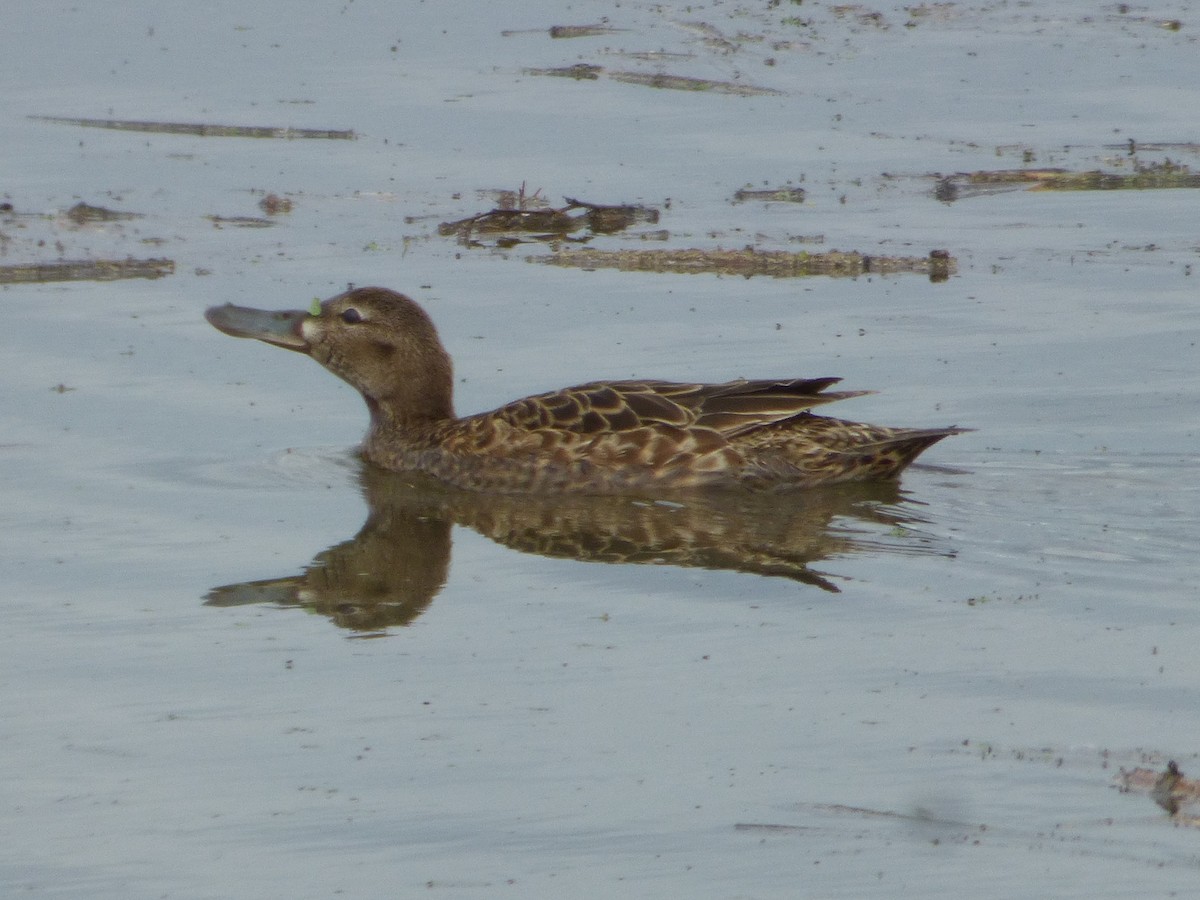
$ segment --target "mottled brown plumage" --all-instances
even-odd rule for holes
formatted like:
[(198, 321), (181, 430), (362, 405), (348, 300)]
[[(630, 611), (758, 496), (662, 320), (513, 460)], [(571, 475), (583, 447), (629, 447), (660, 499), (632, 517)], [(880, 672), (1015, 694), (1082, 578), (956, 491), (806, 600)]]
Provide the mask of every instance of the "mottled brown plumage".
[(638, 493), (716, 487), (774, 489), (892, 478), (933, 443), (962, 429), (906, 429), (861, 424), (815, 415), (811, 408), (868, 392), (827, 390), (841, 379), (741, 380), (717, 384), (686, 384), (658, 381), (599, 381), (529, 397), (485, 413), (457, 419), (452, 404), (452, 365), (427, 314), (412, 299), (383, 288), (359, 288), (331, 298), (310, 311), (267, 312), (228, 305), (209, 309), (205, 316), (218, 330), (306, 353), (360, 391), (371, 413), (371, 423), (362, 451), (367, 460), (389, 470), (423, 472), (462, 488), (507, 493), (537, 492)]

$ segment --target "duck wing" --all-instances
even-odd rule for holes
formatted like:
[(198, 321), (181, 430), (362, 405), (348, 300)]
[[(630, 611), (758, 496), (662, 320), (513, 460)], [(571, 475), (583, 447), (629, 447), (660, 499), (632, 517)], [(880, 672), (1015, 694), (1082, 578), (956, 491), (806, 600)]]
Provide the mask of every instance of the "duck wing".
[(654, 381), (594, 382), (525, 398), (486, 415), (524, 431), (554, 431), (586, 435), (613, 434), (662, 425), (686, 430), (701, 429), (731, 438), (757, 428), (790, 419), (818, 405), (865, 394), (870, 391), (825, 392), (841, 379), (832, 378), (769, 380), (740, 380), (715, 384), (700, 384)]

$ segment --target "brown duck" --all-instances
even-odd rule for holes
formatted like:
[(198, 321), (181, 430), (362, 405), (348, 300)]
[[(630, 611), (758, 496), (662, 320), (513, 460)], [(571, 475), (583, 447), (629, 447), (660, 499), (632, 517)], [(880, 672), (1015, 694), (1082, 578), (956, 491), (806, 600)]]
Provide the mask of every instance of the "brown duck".
[(206, 319), (222, 332), (306, 353), (361, 392), (372, 417), (361, 454), (370, 462), (393, 471), (420, 471), (462, 489), (508, 493), (549, 493), (640, 494), (713, 487), (780, 489), (893, 478), (930, 445), (964, 428), (912, 429), (861, 424), (813, 414), (810, 408), (870, 392), (828, 390), (839, 378), (740, 380), (713, 385), (652, 381), (599, 381), (525, 398), (489, 412), (458, 418), (452, 403), (452, 364), (427, 313), (410, 298), (385, 288), (367, 287), (348, 291), (304, 311), (265, 311), (228, 305), (208, 309)]

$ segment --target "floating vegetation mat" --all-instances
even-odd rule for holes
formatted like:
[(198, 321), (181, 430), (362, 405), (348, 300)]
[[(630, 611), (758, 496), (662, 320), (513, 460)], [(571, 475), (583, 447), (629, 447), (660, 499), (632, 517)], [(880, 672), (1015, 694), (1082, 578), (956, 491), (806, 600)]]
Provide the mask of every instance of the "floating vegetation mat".
[(204, 123), (187, 123), (63, 117), (34, 115), (31, 119), (61, 124), (126, 131), (189, 135), (207, 137), (235, 137), (289, 139), (305, 138), (316, 139), (352, 140), (357, 136), (351, 131), (278, 127), (225, 125)]
[(66, 218), (78, 225), (82, 225), (90, 223), (105, 222), (128, 221), (142, 217), (143, 214), (109, 209), (104, 207), (90, 205), (84, 202), (79, 202), (65, 213)]
[(588, 235), (619, 233), (636, 224), (659, 222), (659, 212), (655, 208), (636, 205), (600, 205), (564, 197), (566, 205), (561, 208), (549, 208), (535, 196), (526, 196), (523, 191), (514, 200), (514, 207), (497, 208), (456, 221), (441, 223), (437, 232), (443, 236), (455, 236), (465, 244), (479, 244), (482, 236), (492, 237), (498, 246), (513, 246), (524, 239), (555, 240), (580, 231)]
[(1076, 172), (1063, 169), (1031, 169), (983, 171), (957, 174), (940, 178), (934, 192), (937, 199), (949, 202), (958, 199), (1008, 190), (1065, 191), (1096, 191), (1200, 188), (1200, 173), (1194, 172), (1187, 166), (1168, 160), (1160, 163), (1138, 165), (1134, 171), (1125, 173), (1106, 172), (1099, 170)]
[(813, 276), (856, 277), (868, 274), (890, 274), (909, 273), (926, 275), (933, 281), (943, 281), (956, 272), (956, 260), (945, 251), (935, 250), (925, 257), (905, 257), (834, 251), (819, 253), (776, 251), (761, 251), (749, 247), (740, 250), (710, 249), (603, 250), (589, 249), (564, 250), (548, 255), (528, 257), (531, 262), (586, 269), (607, 268), (630, 271), (694, 274), (704, 273), (745, 276), (764, 275), (776, 278)]
[(748, 187), (737, 190), (733, 196), (732, 203), (756, 202), (774, 202), (803, 203), (806, 195), (803, 188), (791, 186), (773, 188), (755, 189)]
[(66, 281), (105, 281), (138, 278), (157, 279), (174, 273), (175, 264), (173, 260), (164, 258), (138, 259), (127, 258), (122, 260), (64, 260), (49, 262), (0, 266), (0, 284), (61, 282)]
[(661, 89), (736, 95), (740, 96), (779, 95), (785, 93), (775, 89), (737, 82), (719, 81), (658, 73), (644, 73), (629, 71), (612, 71), (598, 65), (582, 63), (566, 67), (550, 68), (525, 68), (526, 74), (541, 76), (564, 77), (579, 80), (597, 80), (603, 76), (619, 82), (639, 85)]

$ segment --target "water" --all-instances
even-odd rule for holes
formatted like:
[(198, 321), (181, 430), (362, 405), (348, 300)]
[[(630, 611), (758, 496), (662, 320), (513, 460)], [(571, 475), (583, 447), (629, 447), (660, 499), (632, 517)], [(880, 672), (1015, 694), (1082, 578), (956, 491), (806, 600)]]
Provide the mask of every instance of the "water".
[[(0, 556), (7, 627), (0, 641), (4, 893), (67, 897), (602, 896), (813, 897), (1012, 895), (1158, 896), (1189, 889), (1200, 865), (1193, 828), (1177, 828), (1147, 797), (1111, 788), (1118, 767), (1198, 769), (1197, 352), (1195, 205), (1191, 191), (992, 191), (943, 204), (932, 197), (939, 177), (970, 171), (1046, 167), (1131, 172), (1135, 164), (1196, 163), (1191, 10), (992, 6), (876, 7), (528, 3), (484, 10), (475, 5), (353, 3), (337, 9), (126, 4), (121, 11), (53, 4), (10, 10), (3, 40), (3, 265), (81, 258), (173, 258), (170, 279), (11, 285), (3, 289)], [(605, 564), (515, 550), (442, 508), (431, 554), (404, 563), (427, 576), (408, 624), (355, 630), (344, 609), (313, 614), (312, 563), (351, 553), (370, 512), (352, 447), (367, 417), (351, 391), (301, 356), (219, 335), (201, 317), (212, 303), (301, 308), (354, 282), (401, 288), (429, 308), (455, 360), (460, 412), (594, 377), (723, 378), (842, 375), (846, 389), (879, 389), (837, 412), (870, 422), (977, 428), (934, 447), (873, 519), (857, 501), (830, 508), (810, 536), (809, 581), (690, 566)], [(949, 250), (958, 273), (940, 285), (915, 275), (780, 279), (559, 269), (524, 262), (545, 246), (469, 249), (437, 235), (437, 225), (489, 209), (493, 190), (522, 185), (547, 197), (655, 205), (666, 241), (614, 235), (597, 246), (847, 251), (906, 257)], [(112, 131), (29, 120), (34, 115), (355, 130), (357, 141), (263, 140)], [(758, 96), (660, 90), (606, 77), (634, 70), (779, 90)], [(208, 216), (256, 216), (268, 190), (296, 203), (266, 229), (215, 223)], [(802, 185), (805, 203), (730, 203), (740, 187)], [(78, 225), (61, 215), (80, 200), (143, 218)], [(221, 588), (268, 581), (276, 591), (257, 603), (213, 604)], [(551, 40), (546, 28), (604, 20), (620, 32)], [(606, 69), (587, 82), (525, 73), (582, 62)], [(1129, 154), (1128, 140), (1174, 145)]]

